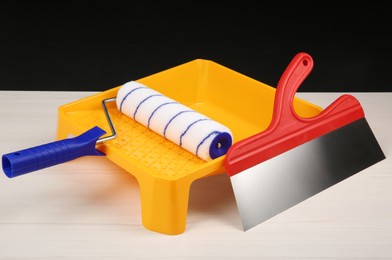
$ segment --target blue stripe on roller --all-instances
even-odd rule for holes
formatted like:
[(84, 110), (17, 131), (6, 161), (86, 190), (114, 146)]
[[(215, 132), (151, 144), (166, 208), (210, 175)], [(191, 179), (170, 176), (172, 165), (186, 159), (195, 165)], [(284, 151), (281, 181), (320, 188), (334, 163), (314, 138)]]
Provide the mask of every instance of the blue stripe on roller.
[(171, 101), (169, 102), (163, 103), (158, 106), (151, 114), (148, 120), (148, 122), (147, 127), (150, 128), (150, 122), (153, 116), (156, 112), (158, 110), (162, 107), (166, 105), (174, 104), (178, 104), (179, 103), (175, 101)]
[(198, 157), (198, 151), (201, 145), (212, 135), (216, 135), (222, 132), (217, 131), (213, 131), (207, 135), (197, 146), (196, 150), (196, 154)]
[(137, 106), (135, 110), (133, 115), (133, 119), (135, 119), (137, 113), (139, 108), (141, 105), (142, 104), (147, 100), (153, 97), (158, 96), (162, 96), (162, 94), (154, 94), (152, 95), (151, 95), (142, 100)]
[(121, 101), (120, 106), (120, 112), (122, 112), (122, 107), (124, 102), (130, 94), (139, 89), (143, 89), (142, 88), (146, 89), (148, 87), (140, 86), (142, 87), (138, 87), (133, 89), (127, 93)]
[(207, 120), (211, 120), (208, 118), (201, 118), (203, 119), (199, 119), (195, 121), (190, 124), (189, 125), (181, 135), (180, 138), (179, 145), (182, 146), (182, 139), (183, 137), (188, 131), (192, 126), (199, 122)]
[(184, 113), (192, 112), (196, 112), (192, 110), (183, 110), (185, 111), (181, 111), (174, 115), (169, 121), (164, 128), (164, 132), (163, 133), (164, 137), (166, 137), (166, 131), (168, 127), (175, 118)]

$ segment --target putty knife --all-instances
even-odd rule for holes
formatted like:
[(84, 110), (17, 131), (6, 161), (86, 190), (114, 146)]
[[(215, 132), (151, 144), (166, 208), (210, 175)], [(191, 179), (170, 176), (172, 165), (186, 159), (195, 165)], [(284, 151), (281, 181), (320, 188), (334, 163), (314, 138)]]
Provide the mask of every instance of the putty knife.
[(294, 97), (298, 88), (313, 68), (313, 58), (306, 53), (301, 52), (294, 57), (282, 75), (276, 88), (272, 119), (270, 124), (266, 130), (233, 144), (227, 152), (225, 160), (225, 169), (230, 178), (243, 227), (245, 231), (253, 227), (341, 181), (384, 159), (384, 154), (364, 116), (363, 108), (357, 99), (351, 95), (343, 94), (319, 114), (311, 118), (303, 118), (297, 115), (293, 106)]

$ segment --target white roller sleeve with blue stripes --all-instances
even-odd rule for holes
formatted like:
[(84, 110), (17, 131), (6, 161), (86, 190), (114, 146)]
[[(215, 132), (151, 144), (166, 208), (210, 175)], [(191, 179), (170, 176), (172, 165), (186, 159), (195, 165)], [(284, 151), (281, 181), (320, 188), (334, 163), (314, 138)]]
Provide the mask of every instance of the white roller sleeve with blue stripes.
[(119, 88), (116, 99), (117, 108), (124, 114), (171, 141), (206, 161), (217, 158), (225, 154), (232, 144), (232, 134), (229, 128), (222, 124), (156, 91), (136, 81), (131, 81), (124, 84)]

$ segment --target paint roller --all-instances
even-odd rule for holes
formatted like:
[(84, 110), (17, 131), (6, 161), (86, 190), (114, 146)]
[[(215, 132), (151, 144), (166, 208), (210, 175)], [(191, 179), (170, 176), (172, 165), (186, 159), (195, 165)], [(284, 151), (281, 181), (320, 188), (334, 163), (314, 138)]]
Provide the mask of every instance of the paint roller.
[(4, 173), (11, 178), (69, 161), (84, 156), (104, 156), (105, 154), (96, 149), (96, 144), (108, 141), (116, 137), (116, 132), (106, 105), (107, 102), (116, 102), (117, 109), (125, 115), (164, 137), (200, 158), (206, 161), (212, 160), (226, 154), (233, 141), (232, 133), (228, 127), (174, 100), (151, 88), (136, 81), (131, 81), (122, 85), (119, 89), (116, 97), (107, 99), (102, 101), (103, 109), (112, 132), (110, 136), (103, 137), (107, 132), (96, 126), (78, 136), (61, 140), (2, 155), (2, 165)]

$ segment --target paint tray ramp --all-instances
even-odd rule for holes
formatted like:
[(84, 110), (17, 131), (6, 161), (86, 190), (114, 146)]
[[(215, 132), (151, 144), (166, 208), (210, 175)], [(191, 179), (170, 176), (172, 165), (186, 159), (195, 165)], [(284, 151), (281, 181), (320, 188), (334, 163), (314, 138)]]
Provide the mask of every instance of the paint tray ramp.
[[(117, 134), (116, 138), (97, 144), (97, 149), (105, 153), (108, 159), (134, 176), (139, 183), (142, 212), (142, 223), (147, 229), (157, 232), (170, 235), (182, 234), (185, 230), (190, 187), (193, 181), (205, 177), (217, 174), (225, 173), (224, 162), (225, 155), (209, 161), (205, 161), (123, 114), (117, 108), (114, 102), (106, 105)], [(135, 80), (209, 117), (214, 120), (227, 126), (232, 132), (234, 143), (260, 132), (267, 128), (272, 117), (275, 88), (265, 84), (210, 60), (197, 59), (143, 78)], [(58, 110), (58, 116), (57, 139), (64, 139), (71, 135), (79, 135), (92, 127), (97, 126), (105, 130), (109, 135), (111, 131), (102, 106), (102, 101), (109, 98), (115, 98), (118, 90), (122, 86), (118, 86), (73, 102), (60, 106)], [(323, 108), (295, 96), (293, 105), (297, 113), (303, 117), (311, 117), (320, 113)]]

